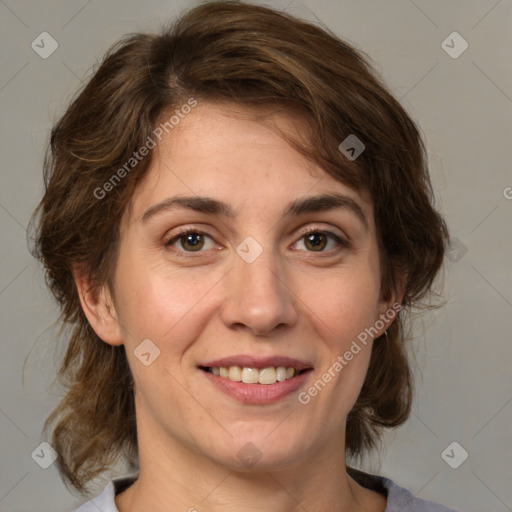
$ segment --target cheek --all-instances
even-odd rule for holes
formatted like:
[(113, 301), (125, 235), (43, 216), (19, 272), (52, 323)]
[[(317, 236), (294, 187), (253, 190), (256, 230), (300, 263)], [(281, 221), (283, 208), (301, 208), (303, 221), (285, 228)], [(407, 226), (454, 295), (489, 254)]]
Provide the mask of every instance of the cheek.
[(324, 276), (326, 278), (313, 278), (307, 275), (301, 278), (300, 292), (298, 294), (305, 306), (305, 311), (316, 326), (316, 330), (322, 332), (322, 338), (329, 341), (332, 348), (341, 351), (366, 328), (372, 325), (378, 317), (379, 307), (379, 281), (374, 272), (363, 269), (358, 270), (354, 268)]
[(317, 405), (331, 411), (337, 418), (345, 417), (357, 399), (366, 375), (371, 354), (372, 340), (364, 331), (374, 325), (379, 316), (379, 287), (378, 274), (370, 270), (371, 266), (358, 269), (353, 268), (324, 280), (317, 280), (315, 289), (312, 281), (303, 277), (303, 283), (315, 291), (306, 296), (303, 290), (301, 295), (306, 297), (304, 310), (314, 325), (314, 330), (323, 346), (319, 353), (323, 354), (321, 368), (312, 387), (306, 390), (307, 396), (303, 396), (303, 400), (318, 400)]
[(118, 265), (116, 277), (116, 288), (119, 320), (125, 331), (125, 343), (134, 347), (144, 339), (151, 339), (159, 347), (169, 353), (182, 351), (200, 332), (207, 315), (205, 311), (209, 303), (208, 292), (220, 278), (213, 273), (196, 275), (192, 272), (171, 272), (165, 264), (152, 265), (133, 258), (127, 258)]

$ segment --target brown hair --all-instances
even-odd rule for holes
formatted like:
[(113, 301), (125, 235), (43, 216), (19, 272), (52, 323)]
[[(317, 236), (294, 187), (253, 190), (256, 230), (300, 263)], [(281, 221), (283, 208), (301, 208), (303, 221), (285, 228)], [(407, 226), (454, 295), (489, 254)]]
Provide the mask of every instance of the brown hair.
[[(359, 191), (367, 191), (373, 201), (382, 269), (382, 295), (388, 299), (400, 272), (407, 273), (403, 309), (388, 330), (386, 338), (374, 343), (369, 369), (358, 400), (347, 418), (346, 439), (347, 455), (359, 457), (376, 446), (383, 427), (394, 427), (406, 421), (410, 411), (413, 385), (405, 344), (404, 315), (431, 294), (434, 279), (441, 266), (447, 237), (447, 226), (434, 208), (425, 149), (416, 125), (380, 81), (363, 54), (325, 30), (269, 8), (237, 2), (221, 1), (208, 3), (188, 11), (160, 35), (136, 34), (126, 37), (111, 48), (96, 72), (54, 127), (44, 166), (45, 193), (32, 218), (38, 216), (34, 255), (44, 262), (47, 283), (60, 305), (62, 325), (71, 327), (70, 341), (57, 375), (67, 392), (45, 422), (44, 431), (56, 420), (50, 444), (58, 451), (57, 467), (67, 483), (84, 493), (87, 482), (106, 470), (122, 455), (133, 463), (137, 450), (133, 381), (123, 346), (110, 346), (97, 337), (82, 311), (72, 269), (81, 266), (93, 288), (105, 283), (111, 288), (118, 250), (120, 220), (137, 185), (151, 164), (151, 153), (122, 175), (105, 197), (98, 198), (98, 192), (133, 156), (133, 152), (146, 145), (163, 117), (190, 100), (233, 103), (250, 107), (256, 111), (275, 106), (300, 115), (313, 129), (307, 145), (292, 141), (300, 151), (335, 178)], [(366, 150), (352, 162), (337, 147), (351, 133), (363, 142)]]

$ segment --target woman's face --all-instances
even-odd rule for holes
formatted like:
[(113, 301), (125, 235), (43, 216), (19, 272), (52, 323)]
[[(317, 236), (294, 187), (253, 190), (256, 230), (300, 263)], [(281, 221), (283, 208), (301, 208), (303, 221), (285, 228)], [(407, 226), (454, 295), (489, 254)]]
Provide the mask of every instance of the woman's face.
[[(344, 448), (344, 424), (362, 386), (370, 358), (371, 340), (364, 330), (384, 323), (379, 318), (391, 305), (380, 300), (379, 257), (371, 202), (310, 163), (267, 126), (253, 118), (234, 115), (224, 107), (201, 103), (158, 143), (151, 169), (138, 187), (121, 224), (121, 242), (115, 277), (115, 313), (120, 327), (118, 339), (105, 339), (110, 343), (124, 343), (134, 380), (140, 450), (178, 451), (231, 468), (250, 467), (257, 462), (260, 468), (286, 468)], [(276, 114), (274, 122), (283, 129), (298, 134), (307, 128), (296, 119)], [(282, 381), (292, 372), (281, 368), (295, 367), (299, 375)], [(239, 382), (239, 377), (246, 381), (277, 382), (268, 384)], [(192, 231), (180, 237), (182, 230)]]

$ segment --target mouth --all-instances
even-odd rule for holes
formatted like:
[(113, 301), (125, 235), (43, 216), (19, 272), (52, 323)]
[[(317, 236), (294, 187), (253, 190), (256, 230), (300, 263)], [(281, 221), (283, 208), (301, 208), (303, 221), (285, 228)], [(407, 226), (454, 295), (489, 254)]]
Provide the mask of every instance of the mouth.
[(274, 404), (298, 392), (300, 388), (306, 385), (310, 374), (314, 370), (312, 366), (294, 362), (288, 358), (285, 363), (282, 359), (272, 365), (267, 361), (244, 360), (236, 359), (241, 364), (235, 364), (232, 358), (230, 359), (198, 366), (198, 370), (215, 389), (244, 405), (267, 405)]
[(313, 364), (285, 356), (279, 356), (260, 358), (243, 355), (239, 355), (206, 362), (197, 366), (198, 370), (202, 372), (210, 383), (218, 390), (245, 404), (267, 404), (274, 403), (295, 392), (306, 383), (310, 372), (314, 371)]
[(228, 379), (234, 382), (241, 382), (247, 384), (256, 384), (271, 385), (295, 378), (307, 372), (312, 371), (312, 368), (307, 368), (299, 369), (292, 366), (268, 366), (260, 369), (255, 367), (234, 365), (229, 367), (223, 366), (200, 366), (199, 368), (204, 371), (223, 378)]

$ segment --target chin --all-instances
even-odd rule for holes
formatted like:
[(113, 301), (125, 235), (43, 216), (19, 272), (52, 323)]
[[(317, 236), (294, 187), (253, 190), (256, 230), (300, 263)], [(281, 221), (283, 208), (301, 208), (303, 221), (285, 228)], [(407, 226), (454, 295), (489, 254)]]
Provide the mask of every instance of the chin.
[(277, 435), (271, 434), (260, 430), (254, 435), (236, 436), (230, 441), (229, 446), (218, 447), (215, 453), (208, 453), (214, 462), (223, 466), (232, 471), (243, 472), (252, 471), (250, 472), (284, 470), (292, 467), (302, 461), (306, 455), (304, 439), (299, 439), (295, 442), (291, 442), (290, 436)]

